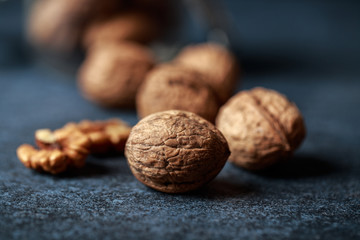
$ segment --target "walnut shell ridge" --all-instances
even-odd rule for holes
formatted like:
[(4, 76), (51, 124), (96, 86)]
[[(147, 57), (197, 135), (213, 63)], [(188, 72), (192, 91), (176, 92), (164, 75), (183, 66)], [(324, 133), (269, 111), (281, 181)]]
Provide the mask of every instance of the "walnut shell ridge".
[(125, 148), (125, 155), (132, 172), (137, 179), (144, 184), (156, 190), (169, 193), (181, 193), (196, 189), (213, 179), (222, 169), (230, 153), (226, 140), (219, 130), (212, 124), (199, 116), (193, 113), (175, 110), (172, 110), (153, 114), (143, 119), (136, 125), (132, 129)]
[(239, 78), (239, 66), (235, 57), (230, 51), (220, 45), (213, 43), (207, 43), (203, 44), (191, 45), (184, 48), (179, 54), (174, 61), (178, 64), (206, 75), (205, 81), (214, 89), (222, 103), (225, 103), (232, 95), (236, 87), (238, 76)]
[(248, 91), (243, 91), (232, 97), (220, 110), (216, 121), (216, 125), (226, 138), (229, 144), (231, 154), (228, 160), (241, 167), (251, 170), (256, 170), (265, 168), (283, 159), (288, 158), (301, 143), (305, 137), (306, 132), (303, 118), (298, 108), (283, 95), (275, 91), (263, 88), (255, 88)]
[(139, 89), (136, 99), (137, 110), (139, 117), (144, 117), (150, 114), (157, 112), (174, 109), (187, 111), (195, 113), (204, 118), (214, 123), (219, 108), (220, 106), (218, 98), (209, 85), (205, 83), (203, 75), (180, 66), (164, 64), (157, 67), (148, 74), (144, 82)]
[(135, 99), (137, 91), (149, 70), (154, 66), (155, 62), (154, 57), (148, 48), (138, 44), (129, 42), (123, 42), (114, 44), (100, 45), (93, 46), (89, 52), (85, 61), (79, 70), (78, 79), (78, 85), (80, 90), (85, 98), (100, 105), (107, 107), (120, 108), (120, 107), (131, 108), (135, 106)]

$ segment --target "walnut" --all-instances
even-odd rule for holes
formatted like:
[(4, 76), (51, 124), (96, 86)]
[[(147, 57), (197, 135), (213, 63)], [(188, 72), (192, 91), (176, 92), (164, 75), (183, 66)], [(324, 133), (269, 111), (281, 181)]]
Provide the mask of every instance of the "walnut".
[(232, 153), (228, 160), (235, 164), (244, 168), (252, 170), (262, 169), (290, 156), (296, 148), (298, 148), (305, 136), (305, 128), (302, 116), (295, 104), (291, 102), (283, 95), (275, 91), (262, 88), (255, 88), (248, 91), (242, 91), (230, 99), (220, 110), (216, 122), (217, 126), (227, 139)]
[(28, 144), (24, 144), (19, 146), (17, 150), (17, 155), (20, 160), (26, 167), (39, 171), (43, 171), (48, 172), (52, 174), (57, 174), (65, 171), (68, 165), (68, 160), (64, 153), (58, 149), (50, 150), (37, 150), (32, 146)]
[(196, 189), (213, 179), (222, 169), (230, 153), (226, 140), (218, 129), (209, 122), (193, 113), (175, 110), (171, 110), (153, 114), (141, 120), (133, 128), (131, 132), (125, 148), (125, 152), (131, 171), (138, 180), (148, 186), (159, 191), (170, 193), (180, 193)]
[(21, 145), (17, 150), (18, 157), (25, 166), (40, 171), (44, 171), (53, 174), (57, 174), (63, 172), (70, 167), (80, 168), (85, 165), (85, 160), (89, 152), (89, 148), (91, 143), (88, 137), (84, 134), (71, 128), (63, 128), (52, 132), (48, 129), (41, 129), (36, 131), (35, 136), (36, 142), (40, 150), (36, 149), (30, 145), (26, 144)]
[(174, 61), (178, 64), (200, 72), (206, 75), (205, 79), (218, 95), (222, 103), (225, 103), (232, 95), (235, 89), (237, 80), (239, 76), (239, 66), (233, 54), (223, 47), (213, 43), (207, 43), (203, 44), (193, 45), (185, 48), (181, 51)]
[(85, 98), (105, 107), (125, 107), (129, 108), (135, 106), (135, 98), (138, 87), (144, 79), (148, 71), (152, 68), (155, 63), (154, 57), (148, 48), (142, 46), (135, 43), (125, 42), (115, 44), (99, 45), (92, 47), (85, 61), (79, 70), (78, 83), (80, 89)]
[(72, 128), (80, 131), (88, 136), (91, 142), (90, 150), (92, 154), (108, 153), (112, 151), (120, 152), (124, 151), (125, 144), (128, 137), (130, 133), (131, 128), (127, 124), (122, 121), (118, 119), (111, 119), (104, 121), (94, 121), (84, 120), (78, 123), (68, 123), (64, 128)]
[(76, 47), (80, 41), (80, 37), (87, 22), (91, 18), (96, 18), (114, 12), (120, 2), (116, 0), (96, 1), (98, 0), (37, 0), (31, 8), (27, 24), (27, 34), (30, 41), (33, 45), (62, 54), (67, 53), (71, 53)]
[(182, 67), (174, 65), (165, 64), (159, 66), (148, 74), (144, 82), (138, 92), (136, 101), (138, 116), (144, 117), (152, 113), (172, 109), (183, 110), (195, 113), (208, 120), (214, 122), (219, 106), (219, 102), (213, 90), (203, 81), (203, 77), (202, 75)]
[(82, 42), (84, 47), (88, 48), (96, 44), (106, 45), (110, 42), (120, 42), (125, 40), (130, 41), (135, 41), (141, 43), (147, 43), (154, 39), (158, 35), (159, 27), (150, 15), (143, 11), (138, 11), (135, 10), (131, 11), (123, 12), (109, 19), (102, 19), (95, 21), (90, 24), (85, 31)]

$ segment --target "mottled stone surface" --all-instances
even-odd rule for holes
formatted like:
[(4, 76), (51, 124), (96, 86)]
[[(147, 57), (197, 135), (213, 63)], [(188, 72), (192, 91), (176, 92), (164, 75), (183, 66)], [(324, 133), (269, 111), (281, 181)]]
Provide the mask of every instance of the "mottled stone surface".
[(1, 111), (0, 128), (0, 140), (2, 148), (0, 155), (0, 239), (22, 239), (26, 237), (39, 239), (52, 238), (128, 238), (132, 239), (177, 238), (185, 239), (248, 238), (264, 237), (281, 239), (290, 238), (305, 239), (309, 238), (348, 239), (359, 237), (360, 175), (359, 148), (360, 144), (359, 113), (348, 108), (360, 101), (357, 90), (360, 86), (358, 81), (347, 79), (346, 84), (340, 85), (336, 79), (298, 85), (294, 82), (286, 82), (276, 79), (267, 83), (255, 78), (251, 83), (263, 84), (287, 93), (296, 102), (303, 113), (308, 127), (308, 135), (303, 145), (288, 164), (276, 167), (266, 172), (255, 174), (240, 169), (228, 163), (216, 179), (200, 190), (185, 195), (170, 195), (157, 192), (139, 183), (131, 173), (124, 157), (89, 157), (87, 166), (79, 172), (56, 177), (32, 171), (24, 167), (15, 154), (16, 147), (24, 142), (33, 143), (33, 134), (36, 129), (45, 127), (56, 128), (69, 121), (78, 121), (82, 119), (105, 119), (111, 117), (121, 117), (133, 125), (137, 121), (135, 112), (119, 112), (103, 110), (92, 105), (78, 95), (74, 81), (32, 68), (1, 73), (0, 107)]

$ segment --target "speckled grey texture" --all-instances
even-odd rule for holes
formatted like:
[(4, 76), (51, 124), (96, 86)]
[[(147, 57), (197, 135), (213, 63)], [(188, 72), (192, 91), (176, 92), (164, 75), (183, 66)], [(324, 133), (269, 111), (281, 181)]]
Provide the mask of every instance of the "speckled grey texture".
[[(242, 53), (245, 72), (242, 87), (248, 89), (259, 85), (271, 88), (283, 93), (296, 103), (304, 115), (308, 133), (306, 140), (289, 163), (258, 173), (250, 173), (228, 163), (218, 177), (200, 190), (182, 195), (170, 195), (154, 191), (139, 183), (132, 175), (123, 156), (117, 156), (98, 158), (90, 157), (85, 168), (80, 171), (57, 176), (36, 173), (26, 168), (18, 160), (15, 153), (16, 147), (24, 142), (33, 143), (33, 132), (39, 128), (57, 128), (69, 121), (77, 121), (83, 119), (104, 119), (112, 117), (120, 117), (134, 125), (137, 119), (134, 111), (112, 111), (99, 108), (82, 99), (77, 92), (74, 76), (15, 61), (19, 56), (8, 58), (0, 57), (0, 239), (360, 239), (360, 110), (360, 73), (358, 67), (360, 52), (359, 46), (360, 36), (359, 15), (353, 10), (360, 6), (354, 1), (345, 1), (340, 4), (333, 1), (297, 2), (291, 4), (280, 1), (270, 3), (258, 0), (257, 11), (253, 2), (227, 1), (233, 8), (238, 7), (239, 13), (236, 18), (241, 26), (242, 41), (237, 42)], [(247, 26), (242, 20), (255, 16), (270, 17), (269, 7), (277, 17), (258, 25)], [(7, 41), (1, 41), (0, 48), (11, 54), (18, 53), (10, 48), (15, 42), (10, 39), (17, 34), (10, 31)], [(0, 33), (4, 33), (6, 24), (0, 20)], [(330, 13), (336, 13), (347, 18), (333, 18)], [(272, 31), (278, 26), (288, 33)], [(289, 30), (292, 23), (297, 29), (293, 32)], [(289, 16), (292, 21), (281, 21)], [(298, 22), (305, 21), (306, 27)]]

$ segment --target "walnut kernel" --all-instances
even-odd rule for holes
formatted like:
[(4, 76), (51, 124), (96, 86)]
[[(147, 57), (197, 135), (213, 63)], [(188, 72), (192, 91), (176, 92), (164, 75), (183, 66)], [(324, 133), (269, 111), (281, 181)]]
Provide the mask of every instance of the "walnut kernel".
[(43, 171), (48, 172), (52, 174), (57, 174), (65, 171), (69, 163), (68, 163), (66, 155), (58, 149), (48, 150), (41, 149), (43, 150), (37, 150), (32, 146), (28, 144), (24, 144), (19, 146), (17, 150), (17, 155), (20, 160), (26, 167), (39, 171)]
[(35, 138), (37, 144), (40, 149), (39, 151), (30, 145), (26, 144), (21, 145), (17, 150), (18, 157), (25, 166), (39, 171), (43, 171), (55, 174), (61, 173), (70, 167), (80, 168), (85, 165), (85, 160), (89, 152), (90, 142), (89, 138), (84, 134), (71, 128), (62, 128), (53, 132), (48, 129), (41, 129), (36, 131)]
[(68, 123), (64, 128), (73, 128), (79, 130), (88, 136), (91, 142), (90, 152), (93, 154), (108, 153), (113, 151), (122, 152), (124, 151), (125, 144), (128, 137), (130, 133), (131, 128), (124, 122), (118, 119), (112, 119), (104, 121), (94, 121), (84, 120), (78, 123)]

